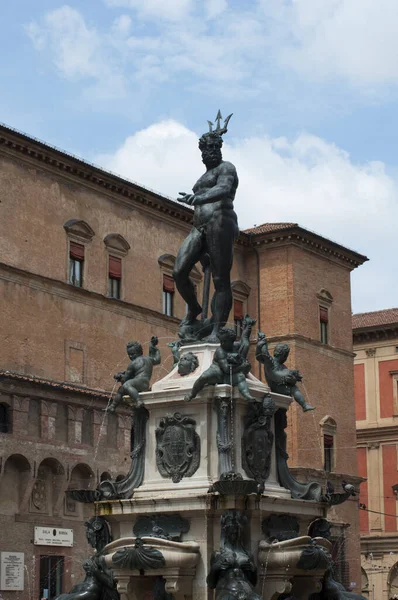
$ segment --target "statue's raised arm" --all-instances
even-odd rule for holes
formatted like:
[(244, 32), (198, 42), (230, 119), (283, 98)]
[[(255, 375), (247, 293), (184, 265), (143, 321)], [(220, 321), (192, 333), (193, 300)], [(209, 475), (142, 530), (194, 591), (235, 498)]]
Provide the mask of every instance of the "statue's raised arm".
[(159, 365), (161, 361), (161, 357), (160, 352), (158, 346), (158, 339), (156, 336), (152, 336), (149, 346), (149, 356), (152, 361), (153, 365)]

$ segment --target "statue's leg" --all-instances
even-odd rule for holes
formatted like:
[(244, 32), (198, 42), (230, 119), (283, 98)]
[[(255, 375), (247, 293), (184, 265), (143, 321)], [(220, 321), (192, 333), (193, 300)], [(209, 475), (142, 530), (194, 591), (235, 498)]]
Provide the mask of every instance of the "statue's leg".
[(107, 412), (114, 413), (118, 405), (119, 406), (123, 401), (123, 396), (125, 393), (124, 389), (124, 385), (121, 385), (114, 396), (110, 404), (107, 409)]
[(131, 398), (132, 402), (127, 402), (128, 405), (132, 407), (137, 406), (141, 406), (144, 402), (140, 401), (138, 388), (142, 387), (140, 379), (136, 378), (137, 379), (132, 379), (128, 381), (124, 384), (124, 391), (125, 395), (127, 395)]
[(305, 399), (301, 392), (297, 386), (295, 386), (291, 388), (291, 394), (294, 399), (302, 408), (304, 412), (315, 410), (315, 408), (308, 404)]
[(238, 376), (238, 381), (237, 385), (238, 389), (243, 397), (244, 398), (249, 401), (255, 401), (255, 398), (251, 396), (247, 383), (245, 375), (243, 373), (239, 373)]
[(233, 250), (237, 227), (235, 219), (229, 216), (222, 215), (215, 218), (207, 225), (206, 242), (211, 264), (212, 274), (215, 291), (212, 300), (211, 307), (213, 318), (213, 330), (206, 340), (211, 341), (218, 342), (217, 332), (226, 324), (232, 305), (232, 295), (230, 277), (233, 259)]
[(214, 385), (218, 383), (223, 383), (223, 378), (222, 373), (218, 366), (213, 364), (207, 370), (203, 372), (201, 376), (196, 380), (190, 393), (185, 396), (184, 401), (188, 402), (196, 397), (199, 392), (207, 385)]
[(173, 275), (178, 291), (188, 305), (188, 311), (186, 317), (186, 322), (191, 322), (201, 313), (202, 309), (197, 299), (194, 287), (189, 277), (191, 271), (193, 267), (200, 259), (203, 252), (203, 245), (202, 234), (194, 227), (182, 244), (177, 255), (173, 271)]

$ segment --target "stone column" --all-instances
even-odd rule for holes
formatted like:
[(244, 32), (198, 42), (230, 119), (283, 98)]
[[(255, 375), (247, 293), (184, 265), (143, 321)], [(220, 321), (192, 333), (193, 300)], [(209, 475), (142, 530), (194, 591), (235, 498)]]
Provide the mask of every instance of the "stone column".
[(380, 478), (379, 474), (383, 472), (382, 458), (380, 450), (380, 444), (377, 442), (372, 442), (368, 444), (368, 454), (367, 452), (369, 490), (371, 490), (368, 499), (368, 509), (376, 512), (368, 512), (369, 522), (369, 531), (382, 531), (383, 527), (383, 516), (380, 514), (376, 514), (383, 512), (382, 500), (381, 499), (382, 493), (380, 483)]
[(120, 600), (139, 600), (138, 595), (134, 594), (134, 589), (131, 589), (130, 584), (130, 576), (128, 575), (126, 576), (118, 576), (117, 581), (117, 589), (120, 595)]
[(12, 407), (13, 411), (12, 420), (13, 434), (26, 436), (28, 433), (28, 423), (29, 401), (29, 397), (24, 397), (13, 395), (12, 398)]

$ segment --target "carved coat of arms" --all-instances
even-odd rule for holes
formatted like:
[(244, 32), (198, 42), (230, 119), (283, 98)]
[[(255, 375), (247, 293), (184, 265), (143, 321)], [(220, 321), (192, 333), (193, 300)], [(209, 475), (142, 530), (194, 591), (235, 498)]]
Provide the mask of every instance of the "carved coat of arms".
[(172, 415), (168, 415), (160, 421), (159, 426), (156, 430), (156, 452), (157, 466), (162, 477), (171, 478), (174, 483), (178, 483), (183, 477), (190, 477), (195, 473), (198, 468), (200, 460), (200, 440), (198, 435), (195, 430), (196, 421), (190, 417), (184, 416), (177, 412)]
[(271, 420), (275, 410), (275, 404), (271, 397), (266, 396), (262, 402), (250, 403), (248, 407), (248, 412), (245, 421), (245, 427), (242, 439), (242, 466), (248, 476), (253, 477), (257, 482), (262, 483), (269, 477), (271, 465), (271, 455), (274, 439), (274, 435), (271, 429)]

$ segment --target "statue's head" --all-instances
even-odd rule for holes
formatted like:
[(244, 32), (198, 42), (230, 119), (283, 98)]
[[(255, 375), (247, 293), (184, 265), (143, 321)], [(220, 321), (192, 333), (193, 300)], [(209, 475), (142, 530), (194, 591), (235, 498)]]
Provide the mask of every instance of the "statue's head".
[(217, 166), (221, 163), (222, 159), (222, 155), (221, 150), (223, 142), (222, 138), (220, 134), (215, 132), (209, 132), (204, 134), (203, 134), (199, 140), (199, 148), (202, 154), (202, 160), (207, 168), (213, 168)]
[(111, 542), (111, 537), (108, 523), (104, 517), (94, 516), (85, 522), (86, 530), (86, 535), (88, 543), (98, 552), (101, 552), (106, 545)]
[(180, 359), (178, 363), (178, 373), (182, 376), (184, 376), (194, 372), (199, 366), (199, 362), (197, 356), (190, 352), (185, 353)]
[(281, 343), (276, 345), (274, 351), (274, 357), (283, 363), (287, 360), (288, 357), (290, 352), (290, 348), (288, 344)]
[(137, 341), (131, 341), (133, 342), (128, 342), (126, 346), (127, 353), (130, 359), (133, 359), (137, 357), (142, 355), (143, 353), (142, 345)]
[(235, 330), (231, 328), (225, 327), (224, 327), (220, 329), (218, 333), (218, 337), (221, 343), (224, 341), (228, 341), (233, 343), (236, 339), (237, 336)]
[(224, 543), (234, 546), (240, 542), (243, 527), (246, 521), (246, 517), (236, 510), (229, 510), (225, 513), (224, 513), (221, 519), (221, 529), (224, 539)]

